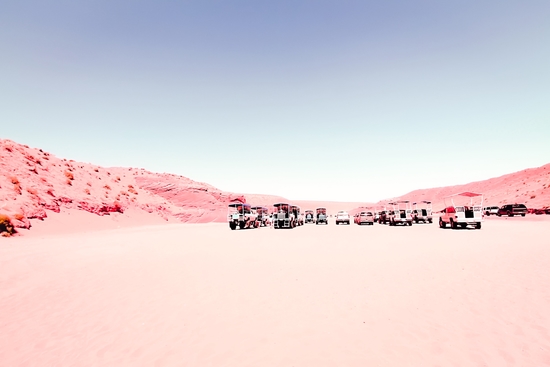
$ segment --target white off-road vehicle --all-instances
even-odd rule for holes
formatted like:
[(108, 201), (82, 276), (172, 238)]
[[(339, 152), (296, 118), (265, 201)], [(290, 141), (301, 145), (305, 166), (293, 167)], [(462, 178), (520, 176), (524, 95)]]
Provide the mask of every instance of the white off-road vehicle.
[(313, 223), (315, 222), (315, 218), (313, 210), (305, 210), (305, 215), (304, 222), (307, 223)]
[(261, 206), (254, 206), (256, 207), (251, 207), (251, 210), (256, 213), (257, 217), (257, 221), (259, 222), (260, 226), (264, 226), (265, 227), (270, 225), (269, 209), (265, 207)]
[(338, 211), (335, 217), (335, 224), (338, 225), (342, 223), (345, 224), (350, 224), (350, 214), (345, 211)]
[(294, 214), (291, 209), (291, 205), (287, 203), (277, 203), (273, 205), (274, 209), (272, 219), (272, 224), (275, 229), (288, 228), (296, 228), (296, 219)]
[(251, 228), (258, 228), (260, 223), (257, 220), (257, 214), (251, 208), (250, 204), (238, 203), (232, 203), (228, 205), (228, 217), (229, 227), (234, 231), (238, 226), (240, 229)]
[(448, 224), (452, 229), (465, 228), (468, 226), (472, 226), (476, 229), (480, 229), (483, 219), (483, 214), (482, 210), (483, 206), (483, 195), (478, 193), (468, 192), (463, 192), (445, 198), (445, 206), (439, 218), (439, 224), (440, 228), (445, 228)]
[(393, 208), (389, 214), (389, 225), (394, 226), (399, 224), (412, 226), (412, 211), (411, 207), (410, 202), (406, 200), (401, 200), (403, 201), (398, 201), (389, 203)]
[(432, 223), (433, 219), (432, 212), (432, 205), (431, 201), (421, 201), (413, 203), (413, 207), (412, 216), (415, 223), (423, 222), (424, 223)]
[(498, 215), (499, 207), (497, 206), (489, 206), (484, 208), (483, 207), (483, 211), (485, 215), (485, 216), (496, 215)]
[(320, 224), (324, 224), (328, 225), (328, 218), (326, 208), (321, 207), (316, 209), (316, 217), (315, 222), (317, 225)]
[(300, 207), (296, 206), (297, 205), (293, 205), (291, 206), (291, 210), (293, 213), (296, 221), (296, 225), (299, 226), (303, 225), (304, 223), (303, 213), (302, 215), (300, 212)]

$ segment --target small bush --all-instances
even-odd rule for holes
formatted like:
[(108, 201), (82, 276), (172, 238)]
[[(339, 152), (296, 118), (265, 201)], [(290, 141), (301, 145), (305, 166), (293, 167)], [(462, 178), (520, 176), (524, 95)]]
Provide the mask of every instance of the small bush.
[(107, 190), (111, 190), (111, 187), (108, 185), (104, 185), (103, 188)]
[(532, 199), (536, 198), (536, 195), (533, 195), (529, 198)]
[(16, 213), (14, 216), (14, 219), (21, 221), (26, 217), (24, 215), (20, 213)]
[(128, 185), (129, 188), (128, 191), (129, 192), (133, 194), (137, 195), (138, 193), (134, 188), (132, 185)]
[(72, 182), (71, 179), (67, 179), (66, 183), (68, 183), (66, 184), (72, 186)]
[(26, 191), (32, 195), (37, 195), (37, 190), (34, 188), (27, 188)]
[(87, 188), (84, 190), (87, 195), (90, 195), (90, 190)]
[(16, 233), (15, 229), (11, 221), (10, 217), (4, 214), (0, 214), (0, 232), (3, 237), (8, 237)]
[(9, 178), (11, 179), (10, 180), (14, 186), (14, 190), (16, 193), (21, 195), (22, 194), (22, 190), (21, 185), (17, 177), (13, 176)]
[(74, 174), (72, 172), (66, 171), (64, 172), (65, 176), (69, 179), (67, 180), (74, 180)]

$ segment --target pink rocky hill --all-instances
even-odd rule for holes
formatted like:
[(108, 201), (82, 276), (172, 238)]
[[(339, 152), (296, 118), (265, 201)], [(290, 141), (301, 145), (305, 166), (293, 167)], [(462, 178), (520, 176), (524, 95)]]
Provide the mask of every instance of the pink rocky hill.
[(254, 205), (269, 205), (276, 201), (286, 200), (277, 196), (261, 195), (247, 195), (225, 192), (205, 183), (197, 182), (183, 176), (154, 173), (143, 169), (114, 167), (109, 168), (58, 158), (40, 149), (36, 149), (7, 140), (0, 140), (0, 213), (9, 215), (17, 228), (30, 228), (30, 218), (45, 219), (48, 211), (59, 212), (62, 208), (82, 210), (100, 215), (107, 215), (114, 212), (123, 212), (130, 208), (136, 208), (149, 213), (155, 213), (164, 218), (176, 218), (184, 222), (202, 223), (216, 221), (225, 221), (227, 204), (233, 201), (249, 202)]
[(411, 202), (418, 202), (423, 200), (432, 201), (434, 210), (442, 210), (445, 206), (445, 197), (466, 191), (484, 194), (484, 206), (500, 206), (504, 204), (511, 204), (518, 203), (525, 204), (528, 208), (539, 209), (550, 207), (550, 163), (540, 167), (527, 169), (498, 177), (480, 181), (460, 185), (416, 190), (390, 200), (384, 200), (377, 203), (356, 208), (351, 212), (355, 213), (366, 208), (380, 209), (384, 207), (388, 202), (400, 200), (408, 200)]
[[(173, 218), (183, 222), (201, 223), (214, 221), (225, 222), (227, 204), (234, 201), (242, 201), (254, 205), (270, 207), (275, 202), (290, 202), (279, 196), (256, 194), (240, 194), (222, 191), (208, 184), (195, 181), (185, 177), (166, 173), (154, 173), (143, 169), (114, 167), (109, 168), (58, 158), (40, 149), (31, 148), (9, 140), (0, 140), (0, 214), (8, 214), (17, 228), (31, 228), (30, 219), (46, 219), (49, 211), (58, 212), (62, 209), (75, 209), (97, 214), (101, 216), (132, 209), (155, 214), (167, 220)], [(414, 201), (431, 200), (436, 211), (444, 207), (444, 197), (463, 191), (482, 192), (485, 196), (485, 205), (501, 205), (505, 203), (524, 203), (530, 208), (544, 208), (550, 206), (550, 164), (541, 167), (533, 168), (491, 179), (462, 185), (417, 190), (393, 199)], [(388, 200), (373, 204), (308, 201), (292, 201), (304, 210), (324, 206), (332, 215), (338, 210), (348, 210), (352, 215), (361, 210), (381, 208)]]

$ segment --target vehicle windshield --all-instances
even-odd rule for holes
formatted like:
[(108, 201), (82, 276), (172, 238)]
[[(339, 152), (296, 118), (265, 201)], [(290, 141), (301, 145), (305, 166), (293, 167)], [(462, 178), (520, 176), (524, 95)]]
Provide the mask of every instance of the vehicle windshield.
[(287, 204), (283, 204), (275, 207), (275, 212), (288, 212), (289, 210), (289, 205)]

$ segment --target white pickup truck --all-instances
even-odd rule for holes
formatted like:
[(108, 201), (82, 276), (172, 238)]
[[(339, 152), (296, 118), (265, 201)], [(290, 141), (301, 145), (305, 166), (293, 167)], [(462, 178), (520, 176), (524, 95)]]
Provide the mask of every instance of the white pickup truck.
[(338, 225), (341, 223), (345, 223), (349, 225), (350, 223), (350, 217), (348, 213), (344, 211), (340, 211), (336, 214), (335, 221), (336, 225)]

